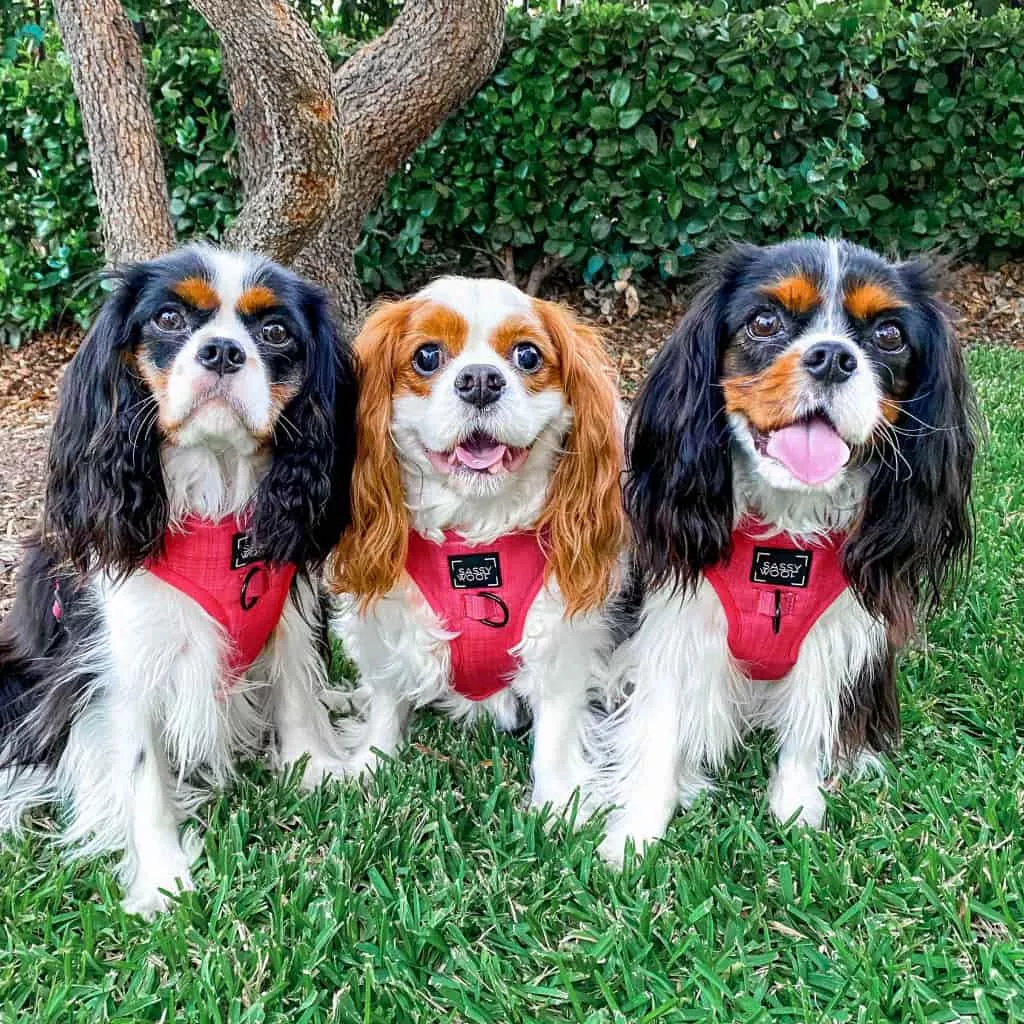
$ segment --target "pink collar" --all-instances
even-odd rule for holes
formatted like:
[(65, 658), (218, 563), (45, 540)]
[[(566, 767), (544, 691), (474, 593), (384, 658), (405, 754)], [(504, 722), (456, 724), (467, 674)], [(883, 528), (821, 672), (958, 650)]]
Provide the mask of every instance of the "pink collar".
[(845, 533), (829, 534), (816, 544), (796, 544), (784, 533), (771, 534), (772, 527), (752, 518), (745, 518), (733, 531), (730, 558), (704, 571), (716, 592), (728, 620), (728, 643), (730, 651), (750, 678), (772, 682), (783, 678), (796, 664), (802, 643), (815, 622), (848, 586), (842, 566), (841, 554)]
[(527, 613), (544, 582), (547, 560), (537, 531), (511, 533), (483, 545), (467, 545), (458, 534), (446, 532), (442, 543), (435, 543), (410, 529), (405, 569), (447, 631), (457, 634), (450, 642), (453, 690), (472, 700), (482, 700), (506, 688), (521, 662), (513, 651), (520, 643)]
[(232, 677), (243, 675), (252, 665), (266, 644), (280, 619), (296, 569), (295, 565), (271, 566), (250, 551), (246, 524), (231, 517), (216, 522), (189, 516), (178, 528), (167, 530), (161, 555), (146, 562), (145, 569), (195, 601), (223, 628), (231, 644), (227, 668)]

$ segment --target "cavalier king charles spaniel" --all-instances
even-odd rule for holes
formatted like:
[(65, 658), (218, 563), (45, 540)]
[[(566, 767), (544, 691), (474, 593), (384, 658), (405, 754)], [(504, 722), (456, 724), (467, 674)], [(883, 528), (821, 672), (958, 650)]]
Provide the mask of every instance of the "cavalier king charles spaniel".
[(610, 635), (605, 603), (616, 584), (626, 524), (621, 502), (622, 422), (613, 370), (596, 334), (558, 305), (531, 298), (500, 280), (439, 279), (408, 300), (384, 304), (372, 314), (356, 343), (361, 386), (357, 418), (358, 453), (353, 479), (353, 521), (332, 562), (331, 587), (339, 596), (332, 626), (361, 673), (354, 701), (361, 714), (349, 722), (352, 773), (372, 771), (378, 754), (394, 754), (413, 710), (434, 704), (456, 719), (472, 720), (489, 714), (499, 728), (516, 729), (529, 710), (533, 724), (533, 805), (563, 808), (585, 779), (584, 739), (590, 700), (602, 692)]
[(625, 502), (635, 535), (635, 583), (639, 615), (634, 632), (616, 652), (613, 674), (629, 697), (603, 725), (609, 760), (603, 771), (603, 799), (614, 806), (603, 851), (620, 862), (627, 839), (639, 847), (663, 834), (677, 804), (689, 805), (753, 728), (772, 730), (779, 752), (767, 796), (776, 819), (820, 827), (826, 809), (821, 786), (831, 767), (856, 763), (888, 749), (900, 736), (893, 658), (911, 634), (916, 613), (933, 609), (947, 578), (965, 565), (971, 550), (970, 486), (975, 446), (975, 409), (961, 354), (930, 268), (921, 262), (891, 264), (866, 249), (839, 241), (805, 240), (764, 248), (742, 246), (731, 250), (656, 359), (630, 415)]
[(344, 756), (321, 698), (326, 682), (325, 627), (317, 569), (348, 523), (350, 475), (354, 456), (356, 388), (351, 353), (337, 338), (323, 293), (274, 264), (256, 257), (195, 245), (159, 259), (125, 267), (63, 380), (52, 438), (42, 529), (28, 544), (13, 610), (0, 631), (0, 829), (17, 829), (26, 808), (57, 800), (69, 809), (64, 839), (82, 855), (119, 850), (125, 909), (149, 915), (166, 907), (166, 893), (191, 886), (189, 867), (199, 849), (194, 837), (182, 844), (177, 827), (203, 798), (196, 781), (217, 785), (229, 777), (238, 756), (263, 751), (271, 735), (276, 763), (283, 766), (308, 756), (302, 781), (310, 786), (327, 774), (342, 774)]

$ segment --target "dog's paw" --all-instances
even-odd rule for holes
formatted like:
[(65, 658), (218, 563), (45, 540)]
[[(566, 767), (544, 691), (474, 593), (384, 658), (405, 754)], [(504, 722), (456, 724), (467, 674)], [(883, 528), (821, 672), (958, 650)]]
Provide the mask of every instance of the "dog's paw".
[(809, 779), (779, 772), (772, 780), (769, 789), (769, 807), (775, 818), (782, 824), (792, 821), (796, 824), (816, 829), (821, 829), (825, 816), (826, 802), (817, 779)]
[(129, 887), (121, 904), (126, 913), (138, 915), (146, 920), (151, 920), (169, 909), (174, 893), (194, 890), (195, 886), (190, 874), (188, 862), (183, 853), (177, 867), (163, 865), (160, 871), (140, 871)]

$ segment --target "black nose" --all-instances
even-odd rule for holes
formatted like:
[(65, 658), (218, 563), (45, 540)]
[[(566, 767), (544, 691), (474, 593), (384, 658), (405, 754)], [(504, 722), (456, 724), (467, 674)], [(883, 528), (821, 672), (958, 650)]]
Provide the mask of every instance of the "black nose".
[(857, 356), (848, 346), (840, 342), (829, 341), (815, 344), (804, 353), (802, 360), (803, 366), (814, 379), (825, 384), (841, 383), (849, 378), (857, 370)]
[(223, 376), (237, 372), (243, 367), (246, 361), (246, 353), (238, 343), (230, 339), (216, 338), (201, 345), (196, 354), (197, 362), (206, 369)]
[(506, 379), (496, 367), (482, 364), (473, 364), (460, 371), (455, 380), (455, 389), (459, 397), (464, 401), (482, 409), (494, 402), (500, 397), (506, 386)]

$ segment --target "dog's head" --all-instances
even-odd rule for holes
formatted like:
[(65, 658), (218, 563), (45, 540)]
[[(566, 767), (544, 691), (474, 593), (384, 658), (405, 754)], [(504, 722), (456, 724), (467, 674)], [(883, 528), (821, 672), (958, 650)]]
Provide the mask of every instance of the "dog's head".
[(188, 449), (208, 449), (231, 459), (269, 455), (269, 467), (251, 501), (253, 541), (270, 561), (306, 563), (323, 558), (348, 521), (349, 480), (354, 452), (355, 381), (350, 352), (339, 340), (321, 291), (280, 267), (253, 255), (194, 245), (153, 261), (125, 266), (113, 276), (115, 286), (69, 368), (62, 386), (52, 442), (46, 509), (46, 528), (59, 553), (81, 569), (129, 571), (158, 549), (169, 520), (167, 454)]
[(628, 505), (638, 537), (642, 565), (654, 580), (693, 584), (702, 569), (727, 555), (735, 514), (749, 510), (771, 521), (773, 508), (804, 504), (824, 512), (818, 528), (842, 522), (851, 528), (844, 561), (851, 583), (867, 606), (906, 630), (924, 580), (928, 597), (935, 599), (945, 574), (969, 550), (969, 493), (975, 442), (972, 426), (974, 407), (961, 356), (928, 265), (918, 262), (894, 264), (865, 249), (843, 242), (806, 239), (767, 248), (737, 247), (726, 256), (658, 357), (632, 414)]
[(407, 505), (425, 501), (447, 510), (445, 527), (471, 529), (489, 515), (520, 528), (538, 527), (547, 531), (552, 567), (571, 611), (593, 607), (605, 597), (623, 528), (618, 481), (622, 458), (616, 390), (609, 362), (595, 333), (558, 305), (531, 298), (501, 281), (443, 277), (410, 299), (377, 307), (356, 342), (362, 384), (358, 418), (359, 454), (355, 476), (353, 528), (337, 559), (337, 588), (369, 600), (387, 592), (398, 580), (404, 565), (409, 524)]

